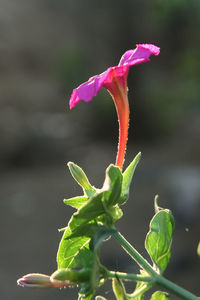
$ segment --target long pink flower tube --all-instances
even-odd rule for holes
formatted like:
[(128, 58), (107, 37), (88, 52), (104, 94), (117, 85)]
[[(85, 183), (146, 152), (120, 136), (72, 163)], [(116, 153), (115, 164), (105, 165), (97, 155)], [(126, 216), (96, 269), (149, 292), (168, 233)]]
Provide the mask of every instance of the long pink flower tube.
[(82, 100), (86, 102), (91, 101), (93, 97), (97, 95), (99, 91), (102, 87), (106, 88), (111, 94), (115, 104), (117, 112), (119, 123), (119, 140), (117, 156), (116, 160), (116, 164), (122, 170), (126, 148), (127, 139), (128, 135), (129, 117), (129, 106), (128, 97), (127, 78), (130, 66), (131, 66), (149, 61), (150, 55), (159, 55), (160, 51), (160, 48), (154, 45), (150, 44), (140, 44), (134, 49), (126, 51), (119, 62), (118, 66), (110, 67), (104, 72), (99, 75), (96, 75), (92, 77), (86, 82), (80, 85), (78, 88), (74, 89), (69, 102), (71, 110), (75, 106)]

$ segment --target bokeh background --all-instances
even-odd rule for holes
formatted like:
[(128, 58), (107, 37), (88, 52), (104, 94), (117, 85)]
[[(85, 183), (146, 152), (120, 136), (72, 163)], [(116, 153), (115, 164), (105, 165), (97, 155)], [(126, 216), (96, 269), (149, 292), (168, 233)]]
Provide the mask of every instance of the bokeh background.
[[(160, 57), (152, 57), (151, 62), (131, 68), (128, 80), (131, 115), (129, 138), (125, 166), (131, 161), (137, 152), (142, 151), (143, 156), (135, 174), (132, 195), (124, 209), (124, 218), (118, 222), (118, 226), (123, 234), (145, 255), (144, 243), (149, 221), (153, 214), (153, 198), (157, 192), (160, 196), (160, 205), (172, 209), (176, 219), (176, 225), (171, 262), (166, 273), (171, 279), (199, 295), (200, 258), (196, 254), (197, 245), (200, 238), (200, 221), (199, 217), (200, 205), (200, 98), (200, 0), (103, 0), (99, 1), (89, 0), (0, 0), (0, 173), (0, 237), (0, 289), (1, 299), (20, 300), (31, 299), (76, 299), (76, 290), (35, 290), (18, 288), (15, 281), (24, 274), (32, 272), (51, 274), (56, 268), (56, 252), (61, 235), (56, 229), (65, 226), (73, 210), (63, 204), (62, 199), (80, 194), (81, 190), (71, 178), (66, 165), (69, 160), (74, 161), (84, 168), (92, 184), (101, 187), (104, 177), (104, 170), (108, 164), (115, 161), (118, 135), (118, 126), (114, 106), (110, 97), (106, 91), (102, 91), (90, 104), (81, 103), (70, 112), (68, 102), (72, 89), (88, 79), (92, 75), (100, 73), (110, 66), (116, 65), (124, 52), (128, 49), (135, 48), (136, 43), (153, 43), (161, 47)], [(114, 241), (103, 247), (102, 259), (109, 268), (131, 272), (135, 272), (137, 268)], [(110, 283), (101, 292), (109, 299), (113, 299)]]

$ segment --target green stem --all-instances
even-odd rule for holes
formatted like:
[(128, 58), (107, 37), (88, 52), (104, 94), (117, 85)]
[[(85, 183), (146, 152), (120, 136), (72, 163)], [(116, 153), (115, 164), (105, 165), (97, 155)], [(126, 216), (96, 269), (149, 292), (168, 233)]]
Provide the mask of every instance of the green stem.
[(183, 299), (188, 300), (199, 300), (199, 297), (196, 296), (190, 292), (174, 283), (170, 281), (162, 276), (158, 276), (156, 282), (159, 285), (163, 287), (168, 291), (169, 291)]
[(158, 275), (156, 271), (153, 268), (140, 254), (123, 236), (116, 230), (114, 234), (113, 235), (119, 242), (125, 250), (140, 266), (141, 267), (150, 275), (152, 276), (156, 276)]
[[(148, 277), (132, 274), (127, 274), (127, 278), (124, 274), (124, 280), (135, 280), (137, 279), (130, 279), (131, 277), (136, 278), (135, 276), (139, 276), (137, 280), (137, 281), (147, 281), (155, 283), (163, 287), (168, 291), (169, 291), (178, 296), (182, 299), (189, 300), (199, 300), (200, 298), (199, 298), (193, 294), (181, 287), (175, 284), (162, 276), (155, 271), (154, 269), (140, 254), (120, 233), (116, 230), (113, 236), (118, 240), (120, 244), (131, 257), (150, 275), (148, 280)], [(119, 273), (114, 273), (117, 274)]]
[(107, 271), (107, 277), (110, 278), (118, 278), (123, 280), (132, 281), (139, 281), (148, 282), (152, 282), (152, 277), (148, 276), (137, 275), (135, 274), (131, 274), (120, 272), (111, 271)]

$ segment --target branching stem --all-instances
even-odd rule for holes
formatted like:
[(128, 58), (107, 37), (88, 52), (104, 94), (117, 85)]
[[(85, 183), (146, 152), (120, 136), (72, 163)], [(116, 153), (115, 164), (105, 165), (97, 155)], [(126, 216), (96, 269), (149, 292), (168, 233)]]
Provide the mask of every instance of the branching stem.
[(116, 230), (114, 234), (113, 234), (120, 244), (131, 257), (137, 262), (139, 266), (149, 274), (149, 276), (145, 276), (132, 274), (129, 274), (117, 272), (108, 272), (108, 277), (113, 278), (114, 274), (116, 275), (114, 276), (124, 280), (127, 280), (149, 282), (156, 284), (164, 288), (169, 292), (171, 292), (176, 295), (185, 300), (199, 300), (199, 298), (193, 294), (165, 278), (161, 275), (157, 273), (154, 269), (141, 255), (120, 233)]

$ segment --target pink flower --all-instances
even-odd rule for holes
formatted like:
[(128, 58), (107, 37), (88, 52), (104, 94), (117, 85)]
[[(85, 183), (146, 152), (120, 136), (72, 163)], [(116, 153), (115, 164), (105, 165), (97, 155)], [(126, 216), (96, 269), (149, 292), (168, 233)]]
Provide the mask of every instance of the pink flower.
[(101, 88), (104, 87), (109, 91), (113, 98), (116, 108), (118, 116), (119, 124), (119, 140), (117, 157), (116, 161), (116, 165), (122, 169), (126, 147), (127, 138), (128, 134), (129, 114), (128, 92), (127, 85), (127, 78), (130, 66), (146, 62), (150, 60), (149, 57), (152, 55), (158, 55), (160, 52), (160, 48), (151, 44), (140, 44), (134, 49), (126, 51), (119, 62), (118, 66), (110, 67), (104, 72), (99, 75), (96, 75), (92, 77), (86, 82), (80, 85), (78, 88), (74, 89), (69, 102), (71, 109), (76, 105), (82, 100), (88, 103), (95, 96), (96, 96)]

